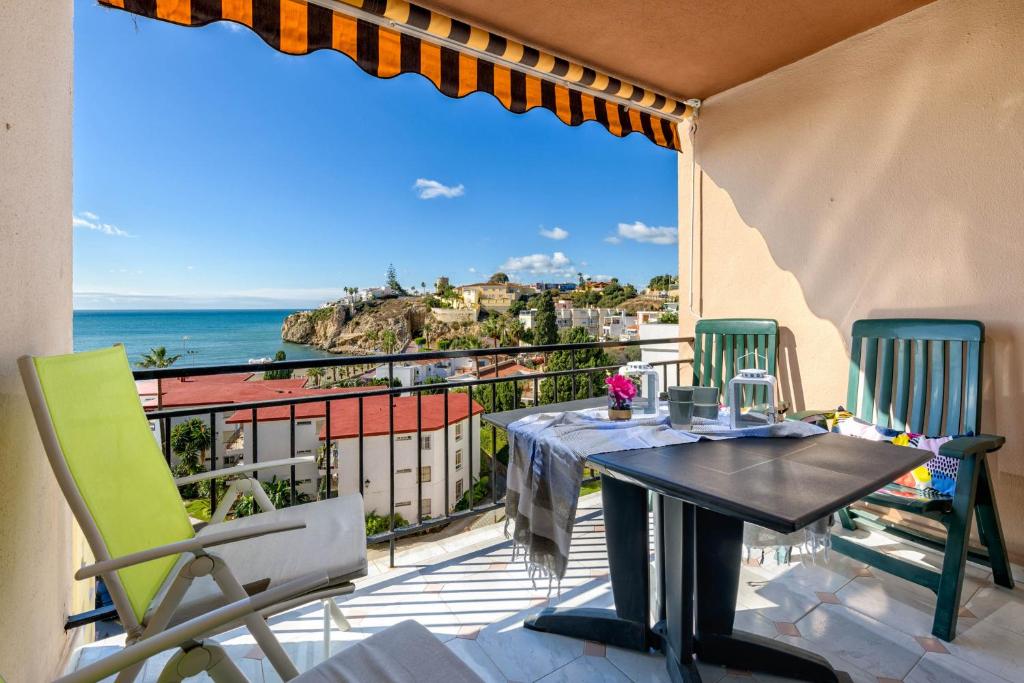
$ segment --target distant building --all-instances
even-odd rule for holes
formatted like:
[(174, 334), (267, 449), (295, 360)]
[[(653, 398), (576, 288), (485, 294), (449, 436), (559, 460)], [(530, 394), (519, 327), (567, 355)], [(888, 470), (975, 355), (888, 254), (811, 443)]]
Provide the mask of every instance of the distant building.
[(569, 292), (574, 291), (577, 287), (577, 283), (545, 283), (539, 282), (532, 284), (533, 288), (539, 292), (542, 292), (552, 290), (562, 292)]
[[(476, 401), (470, 403), (466, 394), (449, 393), (447, 397), (448, 455), (446, 476), (445, 444), (445, 398), (444, 394), (424, 395), (418, 408), (416, 396), (390, 398), (393, 404), (389, 414), (389, 396), (369, 396), (362, 399), (362, 439), (360, 435), (359, 401), (355, 399), (338, 399), (330, 401), (331, 490), (346, 493), (359, 492), (361, 475), (365, 511), (385, 515), (390, 512), (390, 488), (391, 424), (394, 435), (395, 512), (412, 523), (417, 520), (419, 502), (424, 517), (442, 515), (451, 510), (480, 474), (480, 415), (484, 410)], [(317, 464), (296, 467), (303, 491), (313, 496), (322, 487), (327, 470), (323, 455), (328, 433), (325, 403), (296, 405), (295, 454), (317, 456)], [(258, 410), (258, 436), (260, 460), (288, 458), (290, 450), (289, 406)], [(241, 429), (247, 463), (251, 457), (252, 439), (252, 410), (242, 410), (230, 416), (226, 422)], [(418, 424), (422, 431), (418, 451), (416, 437)]]
[[(430, 360), (424, 360), (406, 361), (394, 364), (392, 370), (394, 379), (398, 380), (402, 387), (410, 387), (417, 384), (422, 384), (426, 379), (431, 377), (446, 378), (450, 377), (454, 371), (452, 362), (447, 359), (434, 359)], [(375, 377), (379, 379), (387, 379), (389, 374), (388, 365), (377, 366)]]
[(512, 283), (478, 283), (458, 287), (457, 290), (462, 297), (464, 305), (468, 307), (503, 313), (508, 311), (515, 302), (521, 298), (525, 298), (534, 292), (533, 288)]

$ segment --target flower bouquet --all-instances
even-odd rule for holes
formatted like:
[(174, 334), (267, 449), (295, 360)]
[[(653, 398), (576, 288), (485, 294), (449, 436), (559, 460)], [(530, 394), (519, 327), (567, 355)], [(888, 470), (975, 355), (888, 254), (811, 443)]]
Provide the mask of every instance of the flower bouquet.
[(605, 380), (608, 390), (609, 407), (608, 411), (609, 419), (617, 421), (628, 420), (632, 418), (632, 400), (637, 394), (637, 387), (629, 377), (617, 374), (608, 376)]

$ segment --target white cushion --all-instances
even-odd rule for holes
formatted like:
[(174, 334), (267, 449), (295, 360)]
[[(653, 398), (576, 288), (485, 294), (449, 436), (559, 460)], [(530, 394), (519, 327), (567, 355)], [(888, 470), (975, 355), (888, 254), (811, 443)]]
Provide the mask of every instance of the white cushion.
[[(213, 547), (208, 552), (223, 559), (242, 586), (252, 584), (263, 590), (277, 586), (287, 581), (312, 574), (325, 574), (334, 585), (365, 575), (367, 566), (364, 516), (362, 498), (357, 494), (346, 494), (332, 499), (275, 510), (204, 527), (198, 535), (279, 522), (303, 521), (307, 527)], [(228, 603), (210, 575), (194, 580), (173, 616), (172, 625), (222, 606)]]
[(482, 679), (472, 671), (424, 627), (413, 620), (406, 620), (354, 644), (294, 679), (292, 683), (483, 683)]

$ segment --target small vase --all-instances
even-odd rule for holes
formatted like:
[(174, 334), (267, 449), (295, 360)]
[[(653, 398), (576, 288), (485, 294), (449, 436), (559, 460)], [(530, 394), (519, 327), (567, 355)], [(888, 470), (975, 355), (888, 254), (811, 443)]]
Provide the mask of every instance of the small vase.
[(615, 421), (629, 421), (632, 417), (632, 410), (631, 403), (625, 401), (617, 400), (610, 396), (609, 397), (608, 415), (610, 420)]

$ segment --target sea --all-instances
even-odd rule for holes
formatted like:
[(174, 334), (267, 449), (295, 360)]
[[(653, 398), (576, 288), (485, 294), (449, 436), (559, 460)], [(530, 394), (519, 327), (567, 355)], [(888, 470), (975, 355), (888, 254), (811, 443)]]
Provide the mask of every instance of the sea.
[(309, 346), (284, 342), (280, 335), (282, 322), (294, 310), (120, 310), (114, 311), (78, 310), (73, 313), (74, 351), (89, 350), (124, 343), (129, 358), (133, 364), (153, 347), (165, 346), (169, 355), (182, 355), (175, 365), (179, 367), (245, 363), (251, 359), (272, 358), (278, 350), (283, 350), (288, 360), (301, 360), (337, 357), (333, 354)]

